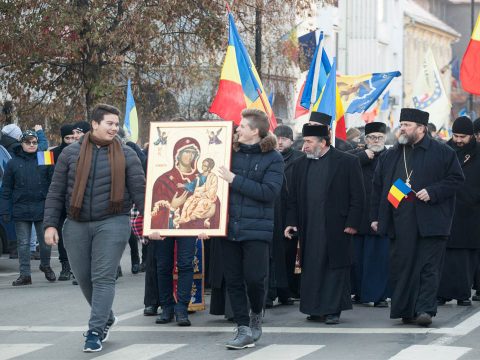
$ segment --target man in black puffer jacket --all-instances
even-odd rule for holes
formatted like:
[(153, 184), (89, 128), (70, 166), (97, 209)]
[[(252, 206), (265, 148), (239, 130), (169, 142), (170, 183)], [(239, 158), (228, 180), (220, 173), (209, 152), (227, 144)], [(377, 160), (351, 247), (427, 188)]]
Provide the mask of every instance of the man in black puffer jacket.
[(62, 229), (62, 225), (59, 221), (63, 210), (67, 208), (67, 219), (63, 225), (64, 243), (73, 272), (91, 309), (89, 327), (83, 352), (97, 352), (102, 350), (102, 342), (107, 340), (110, 327), (116, 323), (116, 318), (111, 309), (114, 298), (117, 269), (130, 234), (130, 225), (129, 214), (133, 201), (141, 211), (144, 207), (145, 177), (139, 158), (131, 148), (123, 144), (116, 136), (119, 126), (119, 110), (110, 105), (98, 105), (92, 112), (92, 130), (86, 133), (79, 141), (65, 148), (59, 157), (45, 204), (44, 226), (46, 243), (52, 245), (58, 242), (58, 229)]
[[(20, 143), (12, 148), (14, 156), (7, 164), (2, 186), (0, 206), (0, 214), (5, 222), (13, 221), (15, 226), (20, 269), (20, 277), (11, 284), (15, 286), (31, 285), (30, 250), (30, 241), (33, 224), (37, 233), (40, 247), (40, 270), (45, 273), (46, 279), (51, 282), (55, 281), (56, 277), (50, 266), (51, 246), (46, 246), (43, 236), (43, 230), (42, 221), (44, 213), (44, 204), (53, 171), (53, 166), (39, 165), (37, 159), (38, 137), (35, 131), (27, 130), (20, 136)], [(10, 203), (14, 204), (11, 212)]]
[[(241, 349), (254, 346), (254, 342), (260, 338), (262, 312), (265, 296), (265, 280), (268, 272), (269, 248), (273, 236), (274, 202), (281, 190), (284, 172), (284, 164), (282, 156), (275, 150), (276, 144), (275, 138), (269, 131), (269, 122), (266, 114), (260, 110), (249, 109), (242, 111), (242, 119), (237, 131), (238, 139), (234, 139), (231, 171), (222, 166), (219, 170), (220, 177), (230, 183), (228, 237), (222, 244), (225, 269), (226, 286), (238, 328), (235, 338), (225, 344), (229, 349)], [(247, 300), (247, 295), (250, 302), (251, 310), (249, 315)]]

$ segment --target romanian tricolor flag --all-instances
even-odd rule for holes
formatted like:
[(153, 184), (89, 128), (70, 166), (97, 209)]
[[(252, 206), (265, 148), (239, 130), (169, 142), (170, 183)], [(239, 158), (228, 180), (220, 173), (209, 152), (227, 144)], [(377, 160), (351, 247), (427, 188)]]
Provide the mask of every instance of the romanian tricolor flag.
[(464, 90), (470, 93), (480, 95), (480, 23), (480, 15), (477, 19), (471, 38), (462, 60), (460, 68), (460, 76), (461, 84)]
[(346, 129), (344, 113), (345, 113), (336, 82), (336, 60), (335, 57), (324, 89), (320, 97), (314, 105), (311, 111), (318, 111), (332, 116), (332, 122), (331, 127), (335, 134), (335, 137), (346, 140)]
[(241, 120), (241, 111), (245, 109), (259, 109), (265, 111), (269, 117), (270, 123), (270, 128), (273, 129), (277, 126), (276, 120), (258, 74), (238, 33), (232, 14), (229, 12), (229, 42), (221, 73), (220, 81), (217, 93), (211, 106), (209, 111), (217, 115), (225, 120), (231, 120), (238, 125)]
[(390, 189), (387, 198), (390, 203), (397, 209), (399, 205), (402, 200), (407, 197), (410, 192), (412, 192), (412, 190), (404, 181), (399, 178), (394, 183)]
[(38, 165), (54, 165), (54, 159), (53, 152), (49, 151), (42, 151), (44, 152), (38, 151), (37, 153), (37, 157)]
[(128, 80), (127, 91), (126, 108), (125, 112), (124, 127), (128, 133), (132, 142), (136, 143), (138, 139), (139, 130), (138, 129), (138, 117), (136, 107), (131, 88), (131, 83), (130, 79)]

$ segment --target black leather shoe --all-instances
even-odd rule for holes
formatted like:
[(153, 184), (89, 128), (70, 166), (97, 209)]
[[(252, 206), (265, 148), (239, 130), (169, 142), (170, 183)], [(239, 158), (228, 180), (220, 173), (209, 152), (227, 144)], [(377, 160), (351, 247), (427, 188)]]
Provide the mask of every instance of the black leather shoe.
[(144, 316), (156, 316), (157, 314), (158, 306), (156, 306), (150, 305), (152, 306), (146, 306), (144, 309), (144, 313), (143, 311)]
[(323, 322), (325, 321), (325, 316), (311, 315), (307, 316), (307, 318), (308, 321)]
[(437, 304), (438, 306), (442, 306), (446, 304), (447, 300), (448, 299), (442, 298), (437, 298)]
[(330, 325), (334, 325), (339, 324), (339, 317), (341, 317), (337, 314), (330, 314), (325, 317), (325, 324)]
[(457, 306), (472, 306), (472, 302), (468, 299), (466, 300), (457, 300)]
[(52, 282), (56, 281), (56, 276), (50, 266), (44, 266), (40, 265), (39, 267), (40, 271), (41, 271), (45, 274), (45, 278), (50, 282)]
[(402, 323), (405, 324), (415, 324), (415, 318), (411, 318), (403, 317), (402, 319)]
[(31, 277), (31, 276), (20, 275), (16, 280), (12, 282), (12, 286), (19, 286), (30, 285), (32, 284)]
[(287, 298), (285, 299), (279, 299), (280, 304), (285, 305), (294, 305), (294, 300), (291, 298)]
[(426, 313), (422, 313), (417, 316), (416, 321), (417, 325), (425, 327), (428, 327), (432, 322), (432, 317), (430, 314)]

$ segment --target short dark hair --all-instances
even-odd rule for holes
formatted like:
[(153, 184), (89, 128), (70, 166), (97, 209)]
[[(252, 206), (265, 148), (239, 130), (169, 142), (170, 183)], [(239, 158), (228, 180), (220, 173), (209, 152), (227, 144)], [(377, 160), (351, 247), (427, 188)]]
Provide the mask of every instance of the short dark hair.
[(100, 104), (96, 105), (92, 112), (91, 119), (91, 121), (95, 121), (95, 122), (99, 123), (104, 119), (104, 115), (110, 114), (117, 115), (119, 118), (121, 115), (121, 113), (119, 109), (111, 105), (105, 104)]
[(327, 141), (326, 142), (326, 146), (331, 146), (331, 141), (330, 136), (320, 136), (322, 137), (318, 137), (320, 143), (323, 140)]
[(247, 119), (251, 129), (258, 129), (259, 131), (258, 133), (260, 138), (265, 138), (268, 134), (269, 129), (270, 125), (268, 117), (266, 113), (260, 110), (256, 109), (244, 109), (241, 114), (243, 118)]

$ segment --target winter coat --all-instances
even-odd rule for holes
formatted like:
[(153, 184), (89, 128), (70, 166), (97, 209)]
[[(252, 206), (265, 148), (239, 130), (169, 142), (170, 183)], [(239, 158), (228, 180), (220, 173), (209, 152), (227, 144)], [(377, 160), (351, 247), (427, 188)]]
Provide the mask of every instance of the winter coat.
[(235, 174), (234, 181), (230, 184), (229, 199), (228, 239), (235, 241), (257, 240), (271, 242), (273, 234), (274, 208), (274, 201), (281, 191), (284, 173), (284, 162), (280, 153), (275, 150), (276, 140), (274, 136), (270, 134), (255, 145), (247, 145), (234, 142), (231, 170)]
[(367, 154), (363, 148), (358, 148), (347, 152), (353, 155), (357, 156), (360, 161), (364, 182), (366, 198), (365, 207), (363, 214), (362, 221), (361, 225), (359, 229), (359, 235), (373, 235), (377, 234), (371, 229), (371, 224), (369, 216), (370, 210), (370, 205), (372, 189), (372, 184), (374, 172), (379, 158), (386, 150), (386, 148), (380, 152), (375, 154), (373, 159), (370, 159)]
[[(53, 166), (38, 165), (37, 154), (24, 152), (21, 146), (16, 146), (14, 156), (7, 164), (3, 180), (2, 189), (0, 197), (0, 214), (5, 220), (22, 221), (39, 221), (43, 220), (44, 212), (44, 205), (53, 172)], [(10, 204), (14, 205), (10, 214)]]
[[(455, 152), (448, 146), (426, 136), (415, 146), (413, 151), (419, 152), (418, 156), (409, 166), (413, 170), (411, 183), (413, 191), (419, 191), (426, 188), (430, 198), (427, 202), (415, 200), (415, 209), (419, 233), (421, 237), (431, 237), (436, 236), (440, 237), (449, 236), (451, 228), (455, 203), (455, 193), (464, 181), (464, 177)], [(402, 162), (403, 146), (396, 145), (386, 151), (384, 155), (380, 157), (374, 176), (370, 215), (370, 221), (378, 221), (378, 234), (393, 236), (393, 219), (392, 206), (387, 199), (390, 188), (395, 181), (394, 176), (398, 160)]]
[(480, 153), (480, 146), (473, 138), (471, 143), (466, 145), (462, 148), (456, 148), (451, 139), (447, 144), (457, 151), (457, 155), (465, 177), (465, 182), (461, 185), (456, 194), (456, 198), (455, 211), (452, 224), (451, 235), (447, 243), (447, 248), (480, 249)]
[[(327, 182), (327, 194), (324, 207), (325, 217), (325, 225), (328, 259), (330, 268), (336, 268), (347, 267), (351, 265), (353, 249), (350, 236), (344, 232), (345, 228), (350, 227), (358, 230), (361, 223), (365, 200), (365, 193), (359, 160), (355, 156), (343, 152), (335, 148), (331, 147), (329, 151), (330, 161)], [(295, 162), (293, 169), (294, 176), (290, 188), (287, 210), (287, 217), (286, 222), (287, 226), (294, 226), (298, 228), (298, 233), (301, 244), (302, 253), (304, 248), (302, 244), (305, 240), (308, 226), (317, 227), (315, 223), (307, 224), (307, 204), (306, 199), (311, 192), (317, 191), (316, 188), (308, 188), (307, 183), (308, 166), (310, 159), (304, 157)]]
[[(45, 204), (44, 227), (58, 227), (63, 208), (67, 209), (67, 217), (70, 218), (68, 212), (75, 182), (76, 169), (80, 151), (81, 144), (85, 137), (82, 137), (79, 142), (67, 146), (61, 153), (56, 164), (51, 184)], [(100, 147), (92, 146), (92, 160), (89, 177), (86, 185), (82, 207), (78, 221), (82, 222), (103, 220), (113, 216), (109, 211), (111, 180), (111, 173), (107, 146)], [(119, 214), (129, 215), (133, 200), (140, 212), (144, 210), (145, 176), (140, 161), (136, 153), (129, 147), (122, 144), (122, 148), (125, 156), (125, 193), (123, 211)]]

